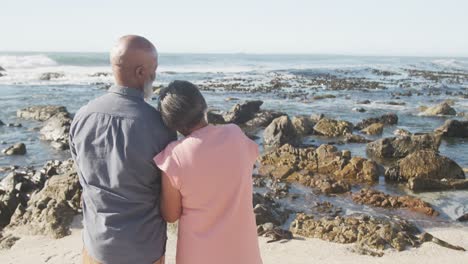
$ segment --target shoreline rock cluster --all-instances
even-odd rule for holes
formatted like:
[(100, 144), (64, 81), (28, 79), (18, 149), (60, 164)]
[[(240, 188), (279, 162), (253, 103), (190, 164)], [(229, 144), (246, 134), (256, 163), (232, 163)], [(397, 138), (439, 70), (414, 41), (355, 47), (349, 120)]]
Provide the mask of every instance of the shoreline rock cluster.
[(11, 247), (20, 235), (44, 235), (56, 238), (60, 238), (69, 234), (69, 228), (74, 216), (80, 213), (81, 209), (81, 187), (79, 183), (72, 159), (66, 161), (51, 161), (45, 164), (43, 168), (37, 171), (29, 168), (22, 170), (18, 168), (13, 170), (4, 178), (0, 182), (0, 232), (1, 230), (0, 247)]
[[(357, 204), (393, 210), (412, 210), (435, 218), (440, 214), (429, 204), (418, 198), (407, 195), (393, 195), (371, 189), (384, 176), (387, 183), (401, 183), (409, 189), (416, 192), (459, 189), (468, 189), (468, 181), (462, 168), (454, 161), (439, 154), (438, 150), (442, 140), (453, 137), (467, 138), (468, 122), (450, 118), (440, 127), (429, 133), (412, 133), (399, 129), (396, 136), (371, 140), (365, 136), (374, 139), (398, 123), (398, 115), (391, 113), (364, 119), (356, 124), (343, 120), (322, 116), (289, 116), (285, 113), (261, 109), (263, 102), (257, 100), (237, 103), (226, 113), (211, 111), (207, 115), (211, 124), (238, 124), (248, 136), (255, 140), (261, 131), (265, 152), (259, 157), (255, 184), (268, 190), (265, 194), (253, 193), (253, 204), (258, 234), (271, 237), (271, 242), (291, 238), (295, 235), (318, 238), (339, 243), (356, 243), (356, 252), (378, 256), (387, 248), (403, 250), (409, 247), (416, 247), (427, 241), (437, 241), (432, 236), (426, 235), (410, 222), (392, 217), (387, 219), (365, 215), (344, 215), (342, 208), (336, 208), (331, 202), (321, 202), (310, 206), (311, 214), (286, 208), (279, 201), (284, 198), (297, 199), (297, 194), (290, 193), (291, 186), (298, 184), (308, 187), (324, 197), (330, 198), (339, 196)], [(17, 239), (16, 234), (39, 234), (59, 238), (67, 235), (72, 218), (80, 212), (80, 202), (81, 190), (72, 161), (57, 161), (47, 163), (42, 170), (12, 168), (8, 174), (0, 183), (0, 228), (4, 228), (0, 236), (0, 248), (11, 246)], [(41, 122), (40, 138), (49, 142), (53, 148), (64, 150), (69, 148), (68, 135), (72, 118), (64, 106), (33, 106), (17, 111), (17, 117)], [(336, 144), (347, 143), (364, 144), (369, 158), (355, 156), (348, 150), (340, 150), (333, 144), (305, 145), (303, 139), (312, 135), (327, 139), (338, 140)], [(338, 78), (320, 76), (316, 85), (328, 85), (337, 89), (345, 89), (351, 85), (362, 84), (361, 80), (349, 80), (345, 82)], [(452, 108), (448, 102), (424, 110), (425, 115), (453, 116)], [(27, 153), (24, 145), (17, 144), (4, 153)], [(286, 84), (280, 78), (269, 84), (271, 89), (279, 89)], [(331, 95), (314, 95), (313, 100), (327, 100), (335, 97)], [(294, 218), (288, 231), (283, 226)], [(49, 79), (61, 78), (51, 74)], [(463, 215), (460, 221), (466, 221), (467, 217)], [(367, 83), (376, 89), (378, 85)], [(240, 88), (232, 85), (232, 89)]]
[(40, 139), (47, 141), (49, 141), (51, 146), (56, 149), (61, 150), (67, 150), (69, 147), (69, 130), (71, 125), (72, 119), (71, 115), (64, 106), (57, 106), (40, 105), (36, 106), (33, 106), (19, 110), (17, 112), (17, 117), (19, 118), (36, 120), (37, 121), (44, 122), (42, 127), (39, 132), (40, 134)]

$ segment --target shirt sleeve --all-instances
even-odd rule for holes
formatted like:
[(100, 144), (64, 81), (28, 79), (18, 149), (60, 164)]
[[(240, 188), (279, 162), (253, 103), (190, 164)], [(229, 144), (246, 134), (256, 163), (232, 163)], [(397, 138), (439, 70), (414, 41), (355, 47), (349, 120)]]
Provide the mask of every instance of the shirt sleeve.
[(161, 152), (154, 157), (154, 161), (157, 167), (167, 175), (173, 187), (180, 191), (181, 186), (180, 177), (180, 172), (181, 168), (180, 163), (174, 150), (174, 145), (169, 145)]

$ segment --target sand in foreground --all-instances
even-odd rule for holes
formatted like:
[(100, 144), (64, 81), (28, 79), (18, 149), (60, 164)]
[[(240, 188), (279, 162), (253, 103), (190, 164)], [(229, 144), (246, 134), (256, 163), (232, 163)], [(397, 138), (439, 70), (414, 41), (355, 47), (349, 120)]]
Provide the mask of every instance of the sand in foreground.
[[(358, 255), (349, 251), (350, 245), (337, 244), (315, 239), (294, 240), (284, 243), (275, 243), (267, 244), (265, 238), (260, 238), (261, 253), (265, 264), (298, 264), (315, 263), (319, 264), (350, 263), (364, 264), (368, 263), (401, 264), (409, 263), (416, 264), (446, 263), (455, 264), (468, 264), (468, 252), (461, 252), (443, 248), (433, 243), (425, 243), (419, 248), (401, 252), (387, 251), (384, 256), (380, 258)], [(81, 263), (81, 251), (82, 247), (80, 219), (76, 217), (71, 236), (56, 240), (40, 236), (27, 236), (18, 241), (12, 249), (0, 252), (0, 264), (30, 264), (34, 263), (61, 264), (76, 264)], [(439, 238), (468, 249), (468, 227), (454, 227), (452, 228), (426, 230)], [(175, 264), (176, 235), (169, 233), (167, 252), (168, 264)]]

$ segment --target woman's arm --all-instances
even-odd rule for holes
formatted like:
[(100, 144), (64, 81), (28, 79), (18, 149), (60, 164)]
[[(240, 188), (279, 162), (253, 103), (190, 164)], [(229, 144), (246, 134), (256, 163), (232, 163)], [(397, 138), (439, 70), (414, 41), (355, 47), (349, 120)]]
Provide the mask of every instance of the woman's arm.
[(180, 191), (173, 187), (168, 176), (165, 172), (162, 172), (162, 187), (160, 203), (161, 212), (163, 217), (167, 222), (171, 223), (176, 222), (179, 218), (182, 212), (182, 207)]

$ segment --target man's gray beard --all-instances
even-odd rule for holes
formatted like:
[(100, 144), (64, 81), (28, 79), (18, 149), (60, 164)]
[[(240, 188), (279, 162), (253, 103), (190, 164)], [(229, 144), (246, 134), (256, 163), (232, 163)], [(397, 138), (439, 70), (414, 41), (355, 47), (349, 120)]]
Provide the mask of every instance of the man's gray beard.
[(145, 83), (144, 88), (144, 97), (146, 100), (150, 100), (152, 98), (153, 94), (153, 88), (152, 86), (153, 82), (147, 82), (149, 83)]

